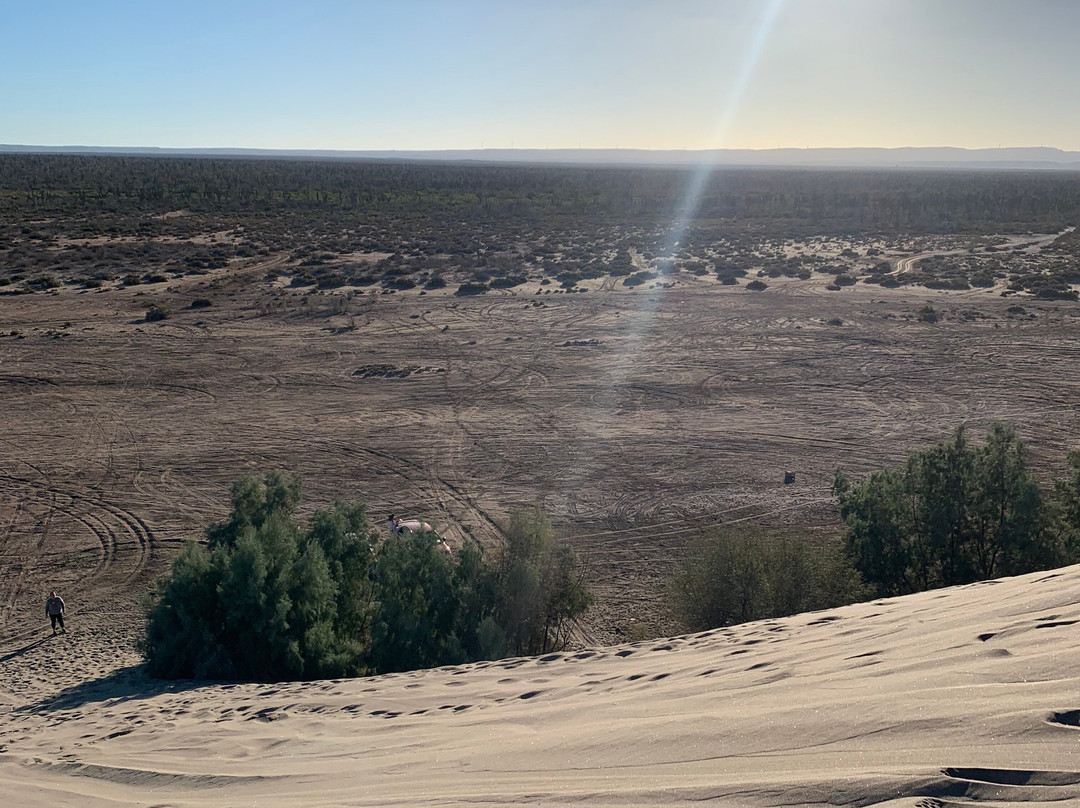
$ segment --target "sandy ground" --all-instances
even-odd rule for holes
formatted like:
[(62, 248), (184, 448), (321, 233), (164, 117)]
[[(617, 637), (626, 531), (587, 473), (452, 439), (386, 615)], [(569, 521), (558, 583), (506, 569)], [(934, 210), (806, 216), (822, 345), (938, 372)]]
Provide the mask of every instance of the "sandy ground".
[(1, 656), (0, 789), (6, 806), (96, 806), (442, 806), (497, 805), (679, 806), (703, 803), (756, 806), (827, 805), (954, 806), (976, 804), (1080, 804), (1080, 679), (1075, 664), (1080, 622), (1080, 566), (645, 643), (364, 679), (275, 685), (203, 685), (147, 682), (113, 655), (85, 655), (103, 639), (78, 633), (36, 641)]
[[(190, 279), (170, 287), (0, 298), (0, 640), (18, 640), (38, 619), (47, 590), (58, 587), (74, 608), (101, 624), (137, 622), (136, 601), (185, 539), (200, 538), (208, 522), (226, 514), (229, 485), (242, 474), (281, 468), (302, 475), (308, 510), (340, 497), (367, 503), (375, 526), (391, 512), (419, 516), (435, 524), (455, 547), (470, 537), (492, 548), (512, 507), (539, 502), (585, 561), (598, 602), (584, 623), (584, 639), (600, 643), (632, 638), (635, 622), (671, 634), (661, 608), (664, 587), (694, 532), (722, 523), (749, 522), (839, 531), (829, 486), (838, 467), (858, 476), (894, 462), (968, 423), (974, 436), (995, 418), (1015, 424), (1041, 474), (1059, 473), (1080, 429), (1080, 307), (994, 295), (859, 286), (827, 292), (828, 277), (807, 282), (776, 279), (760, 294), (684, 276), (673, 288), (626, 290), (612, 279), (586, 294), (534, 294), (534, 287), (471, 298), (439, 294), (360, 295), (350, 301), (273, 291), (259, 266), (243, 275)], [(166, 303), (175, 314), (161, 323), (141, 321), (149, 302)], [(940, 313), (939, 323), (918, 322), (917, 312), (929, 303)], [(199, 297), (213, 300), (210, 309), (187, 308)], [(796, 471), (796, 484), (783, 485), (785, 471)]]

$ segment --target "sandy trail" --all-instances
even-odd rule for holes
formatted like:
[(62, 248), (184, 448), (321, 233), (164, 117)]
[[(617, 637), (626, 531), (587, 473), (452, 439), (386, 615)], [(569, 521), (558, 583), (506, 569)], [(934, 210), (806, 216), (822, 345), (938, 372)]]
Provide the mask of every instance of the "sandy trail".
[[(1055, 241), (1059, 237), (1072, 232), (1075, 228), (1069, 227), (1059, 233), (1047, 234), (1012, 235), (1004, 237), (1003, 242), (995, 247), (999, 250), (1007, 250), (1023, 245), (1028, 252), (1035, 252)], [(969, 248), (947, 250), (933, 250), (902, 257), (896, 260), (895, 269), (897, 274), (905, 274), (911, 272), (918, 261), (928, 258), (956, 255), (966, 255), (972, 253)]]

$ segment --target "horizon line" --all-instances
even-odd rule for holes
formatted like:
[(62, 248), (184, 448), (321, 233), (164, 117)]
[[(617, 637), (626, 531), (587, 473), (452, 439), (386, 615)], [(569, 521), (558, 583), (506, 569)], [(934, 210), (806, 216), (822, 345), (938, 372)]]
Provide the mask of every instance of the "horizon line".
[(763, 153), (789, 151), (803, 152), (826, 151), (894, 151), (945, 150), (969, 152), (1046, 150), (1070, 154), (1080, 154), (1080, 150), (1047, 145), (1022, 145), (969, 147), (943, 144), (930, 146), (786, 146), (762, 147), (711, 147), (693, 148), (622, 146), (522, 146), (439, 147), (349, 148), (304, 146), (300, 147), (272, 146), (185, 146), (94, 144), (67, 143), (53, 144), (25, 143), (0, 143), (0, 149), (118, 149), (204, 151), (231, 151), (235, 150), (285, 152), (309, 151), (316, 152), (370, 153), (375, 152), (472, 152), (495, 151), (623, 151), (669, 153), (745, 152)]
[(223, 158), (411, 161), (436, 163), (467, 162), (509, 165), (546, 165), (612, 167), (694, 168), (825, 169), (993, 170), (1080, 171), (1080, 151), (1068, 151), (1054, 146), (994, 147), (973, 148), (952, 146), (854, 147), (779, 147), (763, 149), (731, 148), (693, 149), (651, 149), (631, 147), (570, 147), (548, 148), (524, 147), (492, 147), (476, 149), (335, 149), (236, 147), (115, 146), (0, 144), (0, 154)]

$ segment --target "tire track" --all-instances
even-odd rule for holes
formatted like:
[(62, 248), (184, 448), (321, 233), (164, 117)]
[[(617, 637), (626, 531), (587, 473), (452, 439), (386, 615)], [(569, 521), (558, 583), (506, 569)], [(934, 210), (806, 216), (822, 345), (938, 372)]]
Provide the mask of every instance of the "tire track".
[[(0, 577), (9, 593), (5, 600), (1, 625), (7, 630), (19, 608), (25, 586), (33, 583), (38, 589), (47, 582), (61, 579), (72, 580), (74, 592), (92, 588), (127, 594), (133, 581), (146, 570), (153, 556), (156, 539), (151, 528), (142, 518), (126, 509), (100, 498), (62, 490), (46, 484), (9, 474), (0, 474), (0, 481), (24, 492), (16, 504), (19, 514), (26, 510), (26, 503), (46, 501), (48, 510), (36, 524), (21, 531), (25, 537), (17, 548), (10, 535), (5, 538)], [(83, 551), (72, 546), (70, 535), (59, 539), (68, 545), (57, 561), (49, 562), (45, 546), (53, 544), (52, 527), (63, 520), (69, 528), (78, 524), (84, 537), (92, 537), (99, 549), (93, 567), (85, 570), (70, 562)], [(9, 525), (13, 534), (15, 524), (14, 520)]]

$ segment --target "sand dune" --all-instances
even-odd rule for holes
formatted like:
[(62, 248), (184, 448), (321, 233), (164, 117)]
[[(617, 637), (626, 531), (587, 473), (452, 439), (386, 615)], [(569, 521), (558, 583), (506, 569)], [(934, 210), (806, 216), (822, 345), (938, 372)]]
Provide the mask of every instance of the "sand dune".
[(135, 668), (125, 638), (91, 631), (0, 649), (0, 792), (4, 806), (149, 806), (632, 805), (792, 805), (797, 804), (938, 806), (976, 802), (1080, 803), (1080, 686), (1075, 657), (1080, 641), (1080, 566), (646, 643), (364, 679), (269, 685), (148, 682)]

